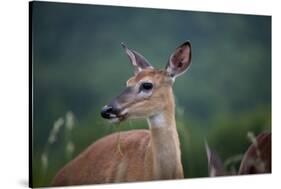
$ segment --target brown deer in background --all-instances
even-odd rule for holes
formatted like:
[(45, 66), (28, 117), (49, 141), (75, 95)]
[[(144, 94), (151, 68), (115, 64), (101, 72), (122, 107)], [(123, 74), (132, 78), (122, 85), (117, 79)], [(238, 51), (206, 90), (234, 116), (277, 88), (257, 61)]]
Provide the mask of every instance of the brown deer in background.
[[(134, 76), (128, 80), (126, 88), (115, 98), (107, 105), (103, 108), (101, 113), (102, 117), (113, 122), (120, 122), (124, 120), (138, 118), (146, 118), (149, 126), (149, 130), (134, 130), (125, 132), (115, 133), (98, 140), (58, 172), (53, 181), (54, 186), (120, 182), (140, 181), (170, 179), (180, 179), (184, 177), (181, 159), (181, 153), (175, 118), (175, 105), (172, 87), (176, 77), (182, 74), (189, 68), (191, 61), (191, 46), (190, 42), (185, 42), (176, 49), (169, 58), (167, 66), (163, 69), (159, 70), (153, 68), (147, 60), (140, 54), (133, 50), (128, 49), (123, 43), (122, 45), (134, 68)], [(119, 143), (121, 149), (118, 148)]]
[(238, 171), (233, 173), (226, 171), (221, 159), (216, 152), (210, 149), (206, 141), (205, 143), (206, 150), (207, 154), (209, 171), (209, 176), (212, 177), (217, 176), (234, 175), (257, 174), (267, 173), (271, 173), (271, 159), (272, 155), (271, 150), (271, 146), (272, 142), (271, 137), (271, 132), (265, 131), (260, 133), (257, 137), (251, 136), (252, 144), (248, 148), (246, 152), (242, 156), (241, 163)]

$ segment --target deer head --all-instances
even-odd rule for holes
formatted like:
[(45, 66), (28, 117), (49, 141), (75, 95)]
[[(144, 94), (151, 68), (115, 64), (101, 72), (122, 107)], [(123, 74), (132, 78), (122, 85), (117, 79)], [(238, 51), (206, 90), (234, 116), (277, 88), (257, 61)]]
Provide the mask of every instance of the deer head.
[(128, 48), (122, 43), (122, 45), (134, 69), (134, 76), (129, 79), (125, 89), (107, 105), (102, 108), (101, 115), (104, 118), (112, 121), (113, 122), (119, 122), (127, 119), (142, 118), (148, 118), (170, 108), (173, 104), (172, 87), (176, 77), (182, 74), (189, 68), (191, 61), (191, 44), (187, 41), (178, 47), (171, 55), (165, 68), (163, 69), (154, 69), (152, 65), (139, 53)]

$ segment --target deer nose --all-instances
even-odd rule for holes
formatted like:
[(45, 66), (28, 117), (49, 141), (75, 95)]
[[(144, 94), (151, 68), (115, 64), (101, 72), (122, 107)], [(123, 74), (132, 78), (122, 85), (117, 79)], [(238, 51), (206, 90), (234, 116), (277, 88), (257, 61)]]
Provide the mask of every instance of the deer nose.
[(103, 107), (101, 111), (101, 115), (103, 118), (108, 119), (116, 117), (116, 116), (114, 112), (113, 107), (107, 105)]

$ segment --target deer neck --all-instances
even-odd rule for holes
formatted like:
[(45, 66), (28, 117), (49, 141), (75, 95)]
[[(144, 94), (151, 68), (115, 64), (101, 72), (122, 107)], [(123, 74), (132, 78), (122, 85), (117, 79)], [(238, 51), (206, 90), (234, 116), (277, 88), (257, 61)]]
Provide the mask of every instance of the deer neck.
[(149, 125), (151, 134), (151, 147), (153, 170), (153, 174), (155, 179), (166, 179), (183, 178), (183, 173), (181, 161), (181, 155), (178, 135), (176, 127), (175, 114), (175, 107), (174, 100), (172, 92), (171, 92), (167, 102), (166, 108), (161, 112), (155, 115), (149, 117), (148, 120)]

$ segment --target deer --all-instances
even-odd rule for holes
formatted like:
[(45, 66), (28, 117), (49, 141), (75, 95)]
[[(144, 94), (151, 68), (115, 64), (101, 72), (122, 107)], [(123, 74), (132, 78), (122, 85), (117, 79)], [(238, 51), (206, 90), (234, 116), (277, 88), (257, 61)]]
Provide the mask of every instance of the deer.
[(134, 75), (127, 81), (125, 89), (105, 106), (101, 109), (101, 116), (110, 122), (117, 123), (133, 119), (146, 119), (148, 123), (148, 129), (135, 129), (128, 131), (117, 132), (106, 136), (98, 140), (62, 168), (53, 179), (52, 184), (54, 186), (93, 184), (144, 181), (174, 179), (180, 179), (184, 178), (179, 138), (176, 126), (175, 113), (175, 103), (173, 91), (173, 85), (176, 78), (186, 72), (189, 68), (191, 64), (191, 43), (188, 40), (176, 48), (169, 58), (167, 64), (164, 69), (156, 69), (150, 64), (146, 58), (136, 51), (129, 49), (123, 42), (121, 44), (127, 55), (134, 70)]
[(234, 175), (258, 174), (271, 173), (271, 169), (272, 165), (271, 161), (272, 157), (271, 149), (272, 139), (271, 132), (267, 131), (263, 131), (256, 137), (251, 137), (252, 143), (248, 148), (244, 154), (242, 154), (242, 158), (240, 164), (239, 170), (236, 172), (230, 172), (226, 170), (222, 161), (220, 157), (217, 152), (211, 149), (205, 140), (205, 147), (208, 161), (209, 175), (211, 177), (221, 176)]

